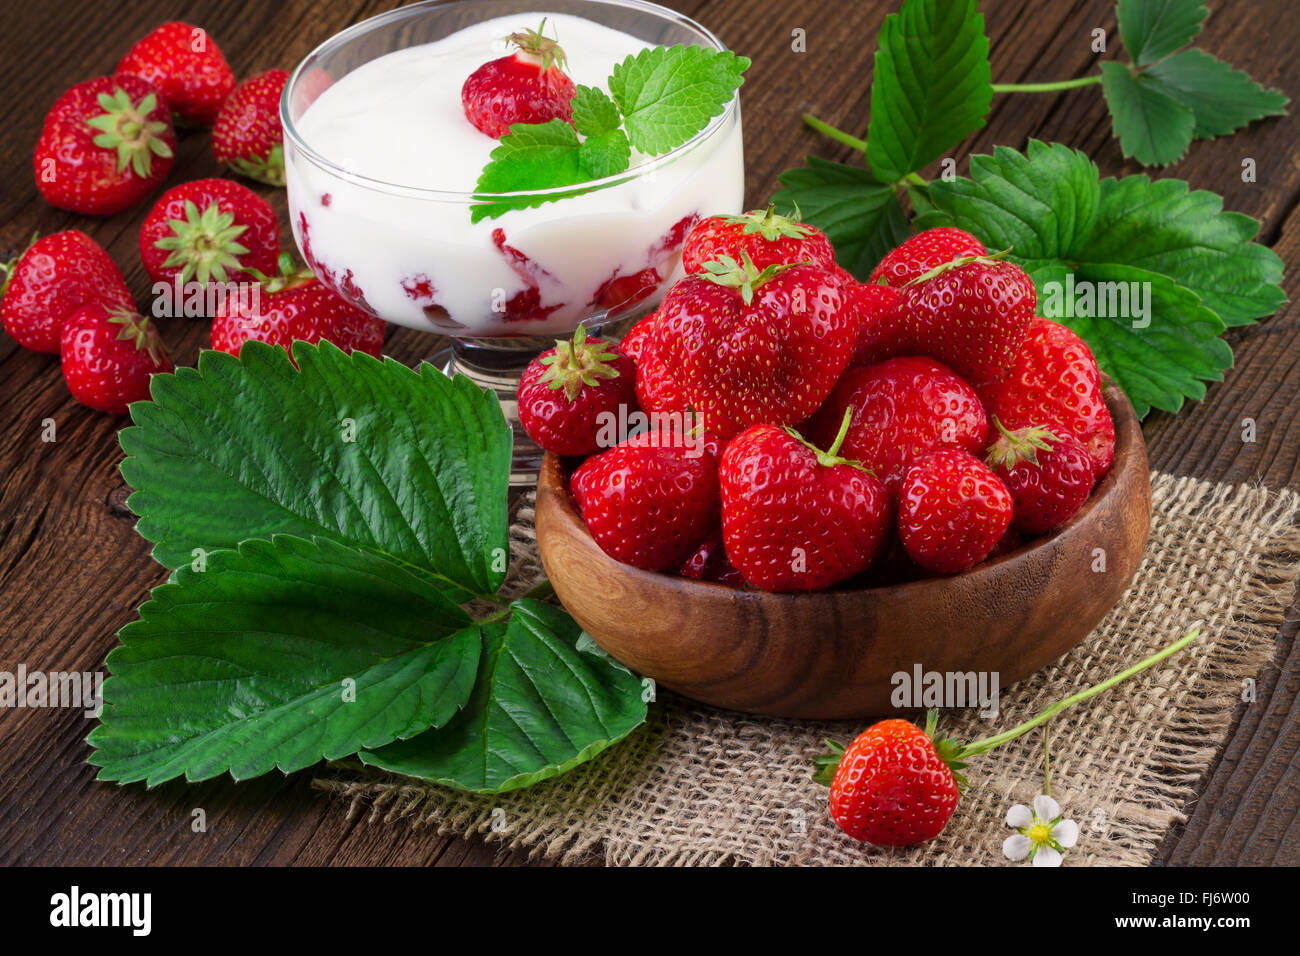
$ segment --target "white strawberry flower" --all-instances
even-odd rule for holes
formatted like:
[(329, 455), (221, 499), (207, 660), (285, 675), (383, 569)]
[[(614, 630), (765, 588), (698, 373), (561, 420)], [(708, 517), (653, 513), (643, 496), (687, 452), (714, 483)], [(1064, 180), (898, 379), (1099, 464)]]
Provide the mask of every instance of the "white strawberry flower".
[(1010, 861), (1019, 862), (1027, 859), (1036, 867), (1056, 867), (1061, 865), (1064, 851), (1077, 843), (1080, 827), (1072, 820), (1064, 820), (1058, 801), (1046, 795), (1039, 795), (1034, 799), (1032, 809), (1022, 804), (1013, 805), (1007, 813), (1006, 824), (1018, 831), (1003, 842), (1003, 853)]

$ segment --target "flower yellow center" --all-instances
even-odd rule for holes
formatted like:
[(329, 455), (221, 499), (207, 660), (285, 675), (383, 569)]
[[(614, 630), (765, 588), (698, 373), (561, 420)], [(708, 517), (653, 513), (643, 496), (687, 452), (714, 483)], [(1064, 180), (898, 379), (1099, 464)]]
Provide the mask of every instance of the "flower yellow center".
[(1051, 840), (1052, 832), (1051, 827), (1044, 823), (1036, 823), (1028, 829), (1027, 837), (1036, 845), (1040, 846), (1048, 844)]

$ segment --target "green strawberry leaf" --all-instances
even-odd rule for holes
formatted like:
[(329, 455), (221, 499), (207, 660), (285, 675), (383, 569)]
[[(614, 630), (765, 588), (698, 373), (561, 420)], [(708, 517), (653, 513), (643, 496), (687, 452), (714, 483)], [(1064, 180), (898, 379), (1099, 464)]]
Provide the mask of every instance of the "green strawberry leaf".
[(624, 127), (631, 145), (649, 156), (667, 152), (685, 143), (706, 127), (712, 118), (722, 113), (743, 81), (743, 74), (750, 64), (749, 59), (724, 50), (680, 45), (647, 48), (615, 65), (608, 84), (611, 96), (624, 118)]
[(1116, 11), (1121, 39), (1132, 60), (1139, 66), (1150, 64), (1187, 45), (1197, 36), (1209, 11), (1200, 0), (1117, 0)]
[(154, 558), (171, 569), (202, 560), (203, 553), (233, 547), (245, 539), (282, 534), (331, 539), (393, 560), (446, 591), (454, 602), (495, 592), (505, 577), (508, 552), (507, 492), (512, 435), (495, 397), (461, 376), (451, 380), (428, 364), (416, 372), (392, 360), (379, 361), (358, 351), (349, 356), (327, 342), (318, 348), (295, 342), (296, 370), (283, 349), (248, 341), (238, 357), (204, 350), (196, 366), (152, 378), (152, 401), (131, 405), (133, 425), (120, 433), (123, 477), (134, 490), (127, 503), (139, 518), (137, 530), (155, 545)]
[(424, 579), (377, 555), (330, 541), (278, 536), (271, 541), (249, 540), (234, 550), (212, 552), (204, 570), (181, 569), (172, 581), (155, 588), (136, 620), (121, 631), (122, 644), (109, 654), (102, 723), (89, 735), (99, 779), (156, 784), (183, 775), (190, 781), (206, 780), (227, 771), (238, 781), (278, 768), (286, 773), (413, 735), (448, 722), (467, 701), (474, 683), (479, 657), (478, 633), (464, 613)]
[(583, 633), (568, 615), (549, 605), (525, 599), (514, 602), (510, 622), (482, 624), (482, 658), (477, 683), (463, 712), (444, 727), (359, 755), (366, 764), (463, 790), (494, 793), (525, 787), (562, 773), (598, 754), (643, 723), (647, 713), (640, 679), (607, 656), (581, 651)]
[(1192, 111), (1195, 119), (1194, 137), (1204, 139), (1230, 134), (1254, 121), (1265, 117), (1285, 114), (1289, 98), (1280, 91), (1263, 87), (1244, 73), (1198, 49), (1188, 49), (1151, 65), (1139, 78), (1142, 82), (1176, 100)]
[(929, 211), (918, 214), (914, 225), (920, 230), (956, 222), (976, 234), (990, 250), (1012, 249), (1017, 261), (1061, 259), (1075, 255), (1091, 235), (1101, 201), (1097, 166), (1083, 153), (1062, 145), (1031, 140), (1024, 154), (1008, 147), (996, 147), (992, 155), (978, 154), (969, 157), (971, 176), (931, 182), (928, 192)]
[(907, 238), (907, 222), (893, 186), (881, 183), (867, 170), (809, 156), (807, 167), (792, 169), (780, 175), (781, 189), (770, 200), (785, 213), (798, 212), (803, 219), (821, 228), (834, 244), (839, 264), (863, 282), (886, 253)]
[(1134, 158), (1144, 165), (1166, 165), (1183, 158), (1191, 142), (1196, 123), (1195, 115), (1190, 108), (1156, 86), (1143, 82), (1124, 64), (1104, 61), (1101, 65), (1103, 93), (1112, 119), (1113, 131), (1126, 158)]
[[(1232, 362), (1230, 348), (1218, 337), (1226, 325), (1243, 324), (1276, 310), (1285, 299), (1279, 284), (1283, 266), (1274, 252), (1253, 242), (1259, 223), (1248, 217), (1222, 211), (1222, 199), (1210, 193), (1189, 190), (1186, 183), (1166, 178), (1153, 183), (1145, 175), (1098, 181), (1096, 167), (1084, 153), (1031, 140), (1025, 154), (998, 146), (992, 156), (971, 157), (971, 178), (932, 181), (927, 194), (931, 209), (916, 219), (918, 229), (951, 224), (975, 233), (990, 249), (1011, 248), (1008, 258), (1028, 270), (1038, 290), (1041, 313), (1073, 327), (1089, 344), (1103, 369), (1122, 387), (1141, 414), (1153, 407), (1175, 412), (1186, 398), (1201, 399), (1207, 381), (1217, 381)], [(1138, 283), (1147, 304), (1146, 315), (1080, 316), (1060, 286), (1071, 275), (1076, 286), (1093, 288), (1099, 298), (1113, 289), (1102, 283)]]
[(591, 137), (614, 131), (620, 127), (622, 118), (616, 105), (603, 90), (593, 87), (578, 85), (572, 100), (573, 126), (583, 137)]
[(894, 182), (945, 154), (965, 136), (983, 126), (991, 105), (990, 69), (983, 17), (978, 11), (976, 0), (906, 0), (899, 12), (886, 17), (878, 38), (866, 153), (872, 171), (882, 180)]
[(1246, 215), (1222, 210), (1222, 197), (1208, 191), (1191, 190), (1186, 182), (1175, 179), (1150, 180), (1143, 174), (1118, 179), (1110, 178), (1100, 181), (1101, 201), (1093, 231), (1077, 252), (1084, 260), (1121, 262), (1166, 275), (1193, 292), (1230, 327), (1245, 325), (1275, 312), (1287, 301), (1280, 285), (1283, 275), (1283, 262), (1273, 250), (1254, 241), (1261, 223)]

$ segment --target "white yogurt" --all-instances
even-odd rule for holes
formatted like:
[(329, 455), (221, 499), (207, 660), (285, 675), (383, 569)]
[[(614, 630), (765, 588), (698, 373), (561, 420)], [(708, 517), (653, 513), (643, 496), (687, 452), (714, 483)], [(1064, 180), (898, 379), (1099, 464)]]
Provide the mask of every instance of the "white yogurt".
[(654, 269), (662, 281), (649, 301), (655, 302), (680, 273), (680, 237), (692, 217), (741, 212), (743, 201), (743, 154), (738, 108), (722, 118), (682, 152), (657, 160), (633, 154), (634, 177), (626, 183), (471, 224), (469, 200), (462, 195), (427, 196), (413, 190), (468, 194), (498, 141), (476, 130), (465, 117), (459, 95), (465, 78), (482, 64), (508, 53), (503, 36), (546, 19), (546, 35), (559, 35), (574, 83), (604, 87), (613, 65), (649, 45), (635, 37), (578, 17), (539, 12), (481, 22), (431, 44), (396, 51), (368, 63), (335, 82), (306, 109), (297, 124), (301, 140), (320, 156), (359, 177), (396, 185), (386, 190), (321, 167), (286, 139), (288, 194), (294, 237), (312, 268), (341, 294), (389, 322), (466, 336), (553, 335), (603, 312), (596, 299), (612, 278)]

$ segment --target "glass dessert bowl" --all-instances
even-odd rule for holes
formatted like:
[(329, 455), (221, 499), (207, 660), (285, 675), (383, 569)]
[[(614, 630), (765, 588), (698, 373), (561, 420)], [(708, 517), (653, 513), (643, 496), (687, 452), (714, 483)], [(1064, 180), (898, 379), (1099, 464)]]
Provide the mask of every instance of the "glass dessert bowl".
[[(519, 375), (532, 357), (581, 325), (595, 327), (647, 313), (681, 274), (679, 249), (692, 224), (705, 215), (742, 212), (744, 171), (738, 94), (688, 142), (658, 156), (633, 155), (628, 171), (580, 185), (513, 193), (475, 193), (475, 182), (499, 141), (478, 131), (466, 118), (459, 93), (466, 77), (482, 64), (507, 54), (506, 35), (543, 21), (565, 49), (568, 73), (575, 83), (604, 88), (613, 65), (647, 47), (681, 44), (726, 49), (712, 33), (675, 11), (637, 0), (428, 0), (366, 20), (332, 37), (307, 57), (287, 82), (281, 104), (290, 220), (303, 259), (323, 283), (365, 311), (391, 322), (451, 337), (451, 345), (438, 359), (448, 373), (462, 373), (498, 393), (516, 432), (513, 484), (532, 483), (542, 455), (518, 426), (514, 401)], [(483, 216), (484, 204), (517, 206), (524, 195), (534, 204), (495, 216)]]

